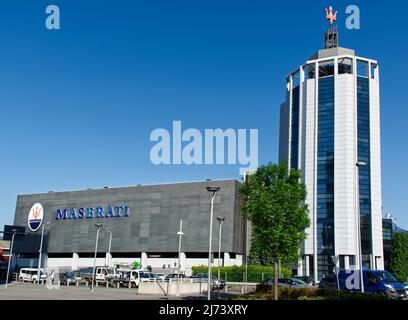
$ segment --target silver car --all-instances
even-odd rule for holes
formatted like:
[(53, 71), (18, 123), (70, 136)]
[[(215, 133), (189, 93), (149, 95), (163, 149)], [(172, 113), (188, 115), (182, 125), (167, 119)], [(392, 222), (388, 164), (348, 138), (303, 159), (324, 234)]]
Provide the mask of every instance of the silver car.
[[(278, 281), (278, 286), (281, 287), (303, 288), (305, 288), (312, 287), (301, 280), (294, 278), (279, 278)], [(274, 280), (273, 278), (269, 278), (265, 280), (264, 279), (263, 284), (269, 285), (273, 285), (274, 284)]]
[(407, 296), (408, 294), (408, 281), (404, 282), (402, 285), (404, 286)]

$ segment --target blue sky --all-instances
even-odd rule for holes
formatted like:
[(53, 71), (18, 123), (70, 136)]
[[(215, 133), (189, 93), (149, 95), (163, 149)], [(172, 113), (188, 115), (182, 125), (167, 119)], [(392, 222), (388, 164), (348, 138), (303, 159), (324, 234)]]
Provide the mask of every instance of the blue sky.
[[(12, 224), (17, 194), (154, 183), (224, 178), (239, 178), (239, 165), (153, 166), (148, 155), (153, 144), (149, 140), (150, 132), (157, 128), (171, 128), (172, 120), (181, 120), (184, 128), (250, 128), (259, 129), (259, 163), (278, 160), (279, 105), (284, 99), (285, 76), (323, 46), (323, 35), (327, 26), (323, 11), (330, 1), (225, 1), (221, 0), (149, 1), (80, 1), (72, 0), (0, 2), (0, 111), (0, 143), (2, 151), (0, 161), (0, 225)], [(380, 64), (381, 86), (383, 209), (397, 217), (399, 226), (408, 228), (408, 173), (406, 167), (408, 156), (406, 137), (407, 101), (406, 78), (408, 45), (405, 40), (408, 33), (406, 21), (395, 16), (397, 10), (403, 14), (408, 11), (407, 1), (376, 2), (372, 1), (343, 1), (330, 2), (339, 13), (340, 46), (356, 49), (357, 54), (378, 60)], [(50, 4), (57, 4), (61, 11), (61, 30), (51, 32), (45, 28), (45, 7)], [(350, 4), (358, 4), (361, 10), (361, 30), (345, 29), (345, 7)]]

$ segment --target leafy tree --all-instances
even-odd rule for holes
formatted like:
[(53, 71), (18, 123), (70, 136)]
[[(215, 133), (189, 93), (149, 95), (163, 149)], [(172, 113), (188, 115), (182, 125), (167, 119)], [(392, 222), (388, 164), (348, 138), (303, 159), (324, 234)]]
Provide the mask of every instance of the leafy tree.
[(403, 282), (407, 281), (408, 277), (408, 234), (401, 233), (397, 233), (394, 237), (392, 245), (390, 252), (390, 271), (399, 281)]
[(240, 194), (245, 201), (243, 208), (243, 215), (251, 221), (252, 226), (251, 261), (264, 265), (274, 265), (274, 273), (275, 299), (278, 300), (278, 263), (289, 264), (298, 262), (300, 257), (300, 249), (302, 242), (306, 237), (305, 230), (310, 224), (307, 207), (304, 203), (306, 196), (306, 186), (300, 182), (301, 174), (300, 170), (289, 170), (286, 161), (279, 164), (269, 164), (261, 167), (252, 175), (246, 181), (241, 189)]

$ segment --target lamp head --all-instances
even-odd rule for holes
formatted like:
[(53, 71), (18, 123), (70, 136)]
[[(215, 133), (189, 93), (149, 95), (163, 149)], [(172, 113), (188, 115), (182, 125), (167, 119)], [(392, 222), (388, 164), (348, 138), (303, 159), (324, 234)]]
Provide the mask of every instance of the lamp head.
[(225, 221), (225, 217), (216, 217), (216, 219), (220, 222), (224, 222)]
[(220, 190), (220, 187), (216, 186), (210, 186), (206, 188), (207, 190), (207, 191), (215, 193), (216, 192)]
[(364, 162), (357, 162), (356, 165), (358, 167), (366, 166), (368, 164)]

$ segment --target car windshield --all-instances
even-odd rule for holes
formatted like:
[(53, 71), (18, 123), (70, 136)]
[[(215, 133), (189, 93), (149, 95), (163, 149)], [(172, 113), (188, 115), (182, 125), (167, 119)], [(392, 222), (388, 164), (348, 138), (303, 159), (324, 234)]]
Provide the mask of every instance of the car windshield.
[(302, 280), (294, 278), (295, 279), (290, 279), (293, 281), (298, 284), (305, 284)]
[(380, 271), (382, 272), (377, 272), (377, 275), (380, 280), (385, 283), (394, 283), (398, 282), (389, 272), (385, 271)]

